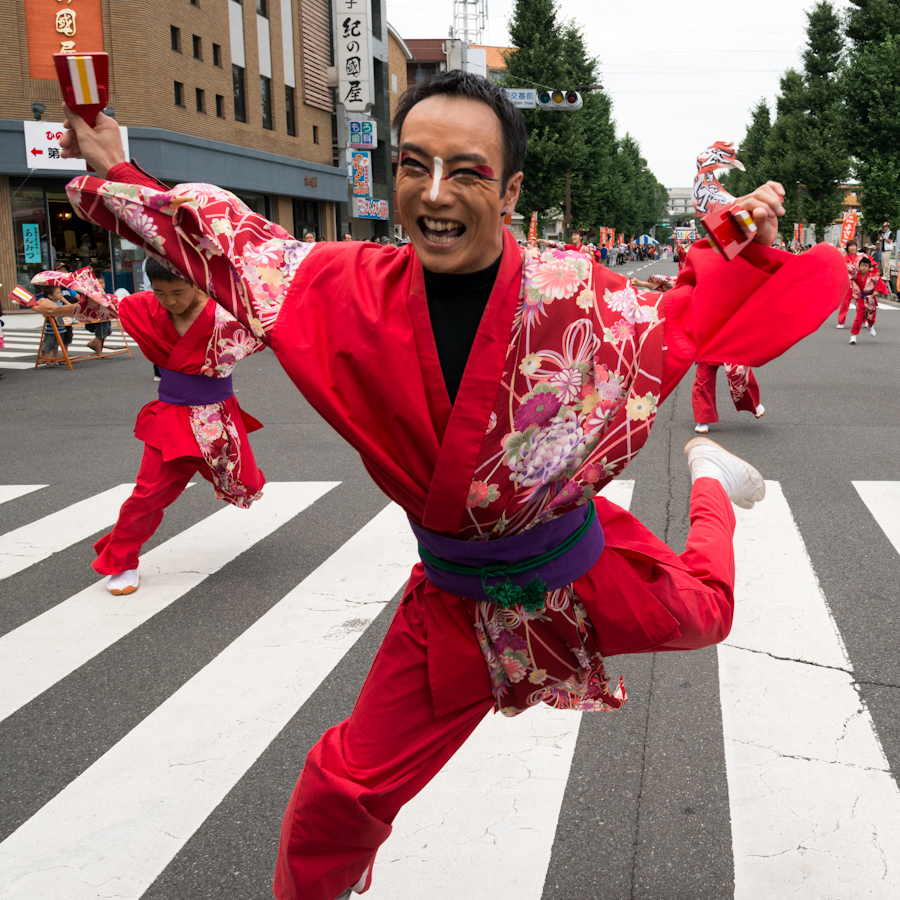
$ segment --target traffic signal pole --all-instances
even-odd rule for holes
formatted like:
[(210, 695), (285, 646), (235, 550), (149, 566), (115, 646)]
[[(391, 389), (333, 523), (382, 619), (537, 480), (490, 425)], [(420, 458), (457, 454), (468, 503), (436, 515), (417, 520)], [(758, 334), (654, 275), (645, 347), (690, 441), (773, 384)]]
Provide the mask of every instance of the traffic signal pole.
[(570, 170), (567, 170), (566, 177), (565, 213), (566, 240), (571, 240), (571, 202), (570, 179)]

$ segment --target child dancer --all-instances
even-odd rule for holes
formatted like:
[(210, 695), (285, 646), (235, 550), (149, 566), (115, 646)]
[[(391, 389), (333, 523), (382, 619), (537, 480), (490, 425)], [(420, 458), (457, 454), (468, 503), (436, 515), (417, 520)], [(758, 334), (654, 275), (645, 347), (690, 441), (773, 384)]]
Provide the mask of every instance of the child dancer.
[(159, 399), (149, 402), (138, 415), (134, 435), (146, 444), (133, 495), (124, 503), (114, 528), (94, 545), (98, 555), (92, 566), (99, 574), (111, 576), (106, 586), (113, 595), (130, 594), (139, 588), (139, 550), (160, 525), (165, 508), (175, 500), (198, 472), (214, 485), (217, 497), (243, 509), (260, 496), (265, 480), (254, 459), (247, 435), (263, 426), (240, 408), (233, 394), (231, 372), (237, 360), (263, 349), (264, 345), (194, 285), (179, 278), (153, 259), (146, 266), (152, 289), (120, 298), (105, 293), (89, 267), (72, 274), (44, 271), (32, 278), (35, 285), (54, 285), (75, 291), (78, 298), (76, 316), (83, 321), (106, 321), (118, 316), (147, 359), (160, 367)]
[[(862, 257), (858, 250), (858, 243), (854, 240), (850, 240), (846, 246), (846, 253), (844, 258), (847, 266), (848, 274), (851, 285), (857, 274), (857, 268), (859, 261)], [(846, 295), (839, 308), (837, 329), (843, 329), (845, 326), (846, 318), (848, 313), (852, 295), (852, 289), (849, 283)]]
[(850, 289), (857, 308), (857, 314), (851, 332), (849, 343), (854, 346), (857, 342), (857, 337), (863, 324), (869, 331), (870, 336), (876, 337), (875, 324), (877, 305), (876, 292), (886, 296), (888, 291), (871, 259), (866, 256), (862, 256), (857, 263), (857, 273), (850, 285)]

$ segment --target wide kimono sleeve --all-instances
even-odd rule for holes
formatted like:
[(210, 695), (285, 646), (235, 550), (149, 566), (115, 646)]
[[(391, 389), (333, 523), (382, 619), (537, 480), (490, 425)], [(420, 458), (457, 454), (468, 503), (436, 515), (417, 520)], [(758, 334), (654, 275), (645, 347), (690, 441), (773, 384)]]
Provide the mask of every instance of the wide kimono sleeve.
[(819, 328), (847, 294), (847, 270), (842, 254), (835, 248), (822, 242), (798, 256), (754, 243), (745, 248), (741, 255), (728, 262), (705, 241), (692, 245), (675, 287), (664, 294), (666, 361), (663, 395), (678, 383), (696, 359), (715, 359), (754, 367), (766, 364)]
[(74, 315), (77, 321), (90, 323), (115, 319), (119, 318), (118, 299), (114, 294), (107, 294), (89, 266), (72, 273), (46, 270), (38, 273), (32, 278), (32, 284), (39, 287), (56, 286), (74, 293), (76, 309)]
[(200, 287), (236, 318), (259, 340), (266, 342), (280, 312), (292, 280), (314, 244), (296, 241), (280, 226), (251, 211), (237, 196), (208, 184), (184, 184), (168, 190), (133, 168), (122, 164), (110, 170), (113, 175), (128, 175), (129, 182), (109, 181), (90, 176), (77, 177), (66, 186), (69, 199), (80, 216), (135, 243), (182, 278)]

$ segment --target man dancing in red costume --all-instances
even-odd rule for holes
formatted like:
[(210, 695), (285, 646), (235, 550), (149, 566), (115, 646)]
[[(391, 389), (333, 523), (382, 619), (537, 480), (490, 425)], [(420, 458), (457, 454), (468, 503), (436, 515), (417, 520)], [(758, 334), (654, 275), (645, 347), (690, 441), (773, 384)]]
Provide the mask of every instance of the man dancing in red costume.
[[(520, 249), (501, 221), (518, 199), (526, 142), (525, 125), (500, 88), (474, 75), (453, 71), (415, 85), (402, 97), (394, 125), (399, 135), (398, 204), (411, 233), (412, 246), (388, 249), (365, 243), (302, 244), (228, 193), (206, 184), (166, 188), (124, 161), (115, 124), (101, 116), (95, 129), (70, 116), (65, 155), (85, 155), (96, 174), (71, 181), (67, 191), (81, 215), (135, 242), (202, 287), (272, 348), (286, 372), (322, 416), (359, 451), (371, 476), (409, 515), (422, 555), (350, 718), (328, 730), (310, 752), (285, 814), (273, 889), (280, 900), (332, 900), (369, 887), (375, 856), (400, 808), (422, 790), (491, 710), (514, 716), (541, 702), (585, 711), (618, 708), (624, 699), (605, 674), (605, 655), (698, 648), (723, 640), (732, 625), (734, 572), (732, 501), (748, 507), (763, 496), (763, 481), (752, 467), (703, 438), (686, 447), (693, 482), (687, 550), (679, 556), (601, 492), (643, 446), (659, 407), (699, 356), (764, 364), (819, 327), (846, 290), (846, 270), (837, 250), (822, 245), (798, 258), (770, 249), (783, 199), (781, 186), (770, 182), (739, 201), (758, 225), (758, 241), (731, 263), (701, 245), (693, 248), (677, 286), (665, 294), (643, 292), (578, 252)], [(799, 312), (777, 330), (770, 327), (770, 310), (790, 293)]]

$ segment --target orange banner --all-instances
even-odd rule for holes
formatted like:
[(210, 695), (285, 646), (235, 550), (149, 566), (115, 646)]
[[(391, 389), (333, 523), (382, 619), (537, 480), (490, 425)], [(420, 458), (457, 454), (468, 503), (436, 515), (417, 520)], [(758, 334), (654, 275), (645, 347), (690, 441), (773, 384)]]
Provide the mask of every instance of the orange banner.
[(800, 244), (802, 240), (802, 225), (795, 223), (794, 226), (793, 243)]
[(85, 53), (104, 50), (101, 5), (101, 0), (80, 0), (76, 3), (65, 4), (55, 0), (24, 0), (30, 77), (36, 79), (57, 80), (52, 53), (69, 52)]
[(537, 225), (538, 215), (535, 210), (532, 214), (528, 234), (527, 242), (531, 245), (536, 245), (537, 241)]
[(855, 237), (858, 221), (858, 215), (854, 212), (844, 212), (840, 242), (841, 247), (845, 247), (848, 242)]

